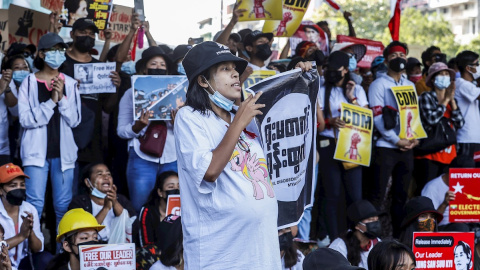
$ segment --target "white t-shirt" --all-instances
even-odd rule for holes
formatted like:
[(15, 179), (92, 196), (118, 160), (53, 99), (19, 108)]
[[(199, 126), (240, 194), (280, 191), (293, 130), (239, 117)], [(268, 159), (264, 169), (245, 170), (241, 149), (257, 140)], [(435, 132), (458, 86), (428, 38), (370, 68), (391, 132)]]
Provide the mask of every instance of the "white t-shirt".
[[(442, 175), (430, 181), (426, 184), (422, 190), (421, 195), (427, 197), (431, 199), (436, 210), (442, 204), (445, 198), (445, 193), (449, 190), (449, 186), (446, 185), (442, 178), (443, 174)], [(443, 215), (443, 220), (437, 225), (445, 225), (449, 224), (449, 207), (447, 206)]]
[(471, 82), (467, 81), (462, 78), (457, 78), (455, 83), (456, 83), (455, 97), (457, 101), (457, 104), (465, 120), (465, 123), (463, 127), (457, 130), (457, 141), (460, 143), (480, 143), (480, 113), (479, 100), (477, 99), (480, 95), (480, 88), (476, 86)]
[(150, 267), (150, 269), (148, 270), (176, 270), (176, 268), (172, 266), (167, 266), (163, 265), (161, 261), (160, 260), (156, 262)]
[[(346, 258), (347, 258), (348, 254), (346, 245), (343, 239), (341, 238), (336, 238), (328, 247), (339, 252)], [(361, 254), (361, 260), (358, 266), (361, 267), (366, 268), (364, 269), (369, 270), (368, 267), (367, 259), (370, 251), (373, 249), (374, 245), (371, 245), (371, 246), (368, 251), (362, 251)], [(380, 243), (380, 239), (377, 238), (377, 239)]]
[(264, 65), (263, 67), (260, 67), (251, 63), (248, 63), (248, 66), (252, 68), (254, 72), (255, 71), (262, 70), (266, 70), (270, 71), (272, 69), (268, 69), (267, 66), (268, 65)]
[(303, 270), (303, 261), (305, 257), (301, 251), (297, 250), (297, 255), (298, 255), (297, 259), (297, 263), (293, 266), (289, 268), (285, 268), (284, 257), (281, 258), (282, 270)]
[[(11, 108), (7, 108), (5, 101), (5, 97), (6, 93), (2, 93), (0, 96), (0, 155), (9, 155), (10, 153), (9, 143), (8, 136), (9, 124), (8, 113), (7, 109), (10, 110), (12, 114), (18, 115), (18, 109), (17, 105)], [(13, 78), (9, 85), (14, 96), (17, 97), (18, 95), (18, 91), (14, 83)], [(0, 77), (1, 79), (1, 74)]]
[[(215, 182), (206, 182), (203, 178), (212, 160), (212, 151), (219, 145), (228, 129), (228, 124), (209, 110), (204, 116), (187, 105), (178, 111), (175, 122), (175, 141), (177, 153), (182, 206), (182, 216), (185, 269), (281, 269), (281, 262), (277, 228), (278, 206), (270, 181), (263, 152), (260, 146), (259, 137), (253, 139), (243, 132), (229, 162)], [(257, 130), (252, 120), (245, 130), (252, 132)]]
[[(103, 221), (101, 225), (105, 225), (106, 227), (102, 230), (98, 232), (99, 238), (99, 240), (108, 241), (110, 234), (111, 223), (115, 217), (115, 215), (112, 207), (107, 214)], [(102, 210), (103, 206), (97, 204), (92, 200), (91, 199), (92, 207), (92, 214), (93, 216), (97, 216), (100, 211)]]

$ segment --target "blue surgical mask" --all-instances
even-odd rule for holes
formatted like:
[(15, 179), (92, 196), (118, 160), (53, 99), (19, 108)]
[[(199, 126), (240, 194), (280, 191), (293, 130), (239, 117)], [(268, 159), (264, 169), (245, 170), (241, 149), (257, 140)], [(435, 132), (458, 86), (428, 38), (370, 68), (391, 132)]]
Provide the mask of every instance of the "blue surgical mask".
[(436, 76), (435, 79), (434, 83), (435, 85), (438, 89), (443, 90), (449, 87), (451, 82), (450, 81), (450, 76)]
[(458, 70), (455, 74), (455, 78), (460, 78), (461, 76), (460, 72)]
[(230, 111), (231, 111), (233, 107), (234, 101), (230, 100), (222, 95), (220, 92), (213, 89), (206, 79), (205, 80), (214, 93), (213, 95), (207, 92), (211, 101), (219, 107), (229, 112)]
[(349, 62), (349, 71), (354, 71), (357, 67), (357, 62), (355, 57), (350, 57)]
[(181, 62), (179, 64), (178, 62), (177, 72), (180, 74), (185, 75), (186, 73), (184, 68)]
[(50, 68), (54, 69), (58, 69), (66, 59), (65, 52), (61, 52), (57, 50), (55, 51), (47, 51), (45, 54), (45, 62)]
[(25, 60), (26, 60), (28, 64), (30, 69), (33, 69), (34, 67), (34, 63), (33, 65), (34, 60), (32, 56), (28, 56), (30, 57), (26, 57)]
[(95, 187), (94, 186), (89, 179), (87, 179), (93, 189), (91, 189), (91, 195), (98, 198), (103, 199), (107, 196), (105, 193), (103, 193), (100, 191)]
[(121, 67), (121, 71), (124, 72), (129, 75), (132, 75), (136, 73), (135, 62), (133, 61), (126, 61), (128, 62), (124, 62)]
[(12, 77), (14, 81), (14, 82), (19, 83), (23, 82), (23, 81), (30, 73), (29, 71), (23, 70), (16, 70), (18, 71), (14, 71)]

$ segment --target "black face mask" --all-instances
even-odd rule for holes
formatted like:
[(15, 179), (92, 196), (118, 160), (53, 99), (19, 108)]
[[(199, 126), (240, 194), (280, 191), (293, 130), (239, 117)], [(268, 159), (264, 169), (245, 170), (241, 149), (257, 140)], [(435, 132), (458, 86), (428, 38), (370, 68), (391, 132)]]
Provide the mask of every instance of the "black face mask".
[[(92, 241), (83, 242), (76, 245), (78, 250), (77, 249), (77, 253), (73, 252), (74, 254), (77, 258), (79, 260), (80, 260), (79, 256), (80, 246), (85, 245), (93, 245), (100, 244), (99, 241), (91, 240)], [(72, 245), (69, 247), (73, 250), (73, 248), (71, 248), (74, 244), (70, 244)]]
[(364, 232), (365, 237), (366, 236), (370, 239), (374, 239), (379, 237), (381, 235), (381, 231), (382, 229), (380, 221), (379, 222), (378, 220), (373, 222), (367, 223), (365, 225), (368, 231)]
[(74, 44), (74, 47), (79, 51), (83, 53), (89, 52), (95, 45), (95, 39), (89, 36), (76, 36), (76, 40)]
[(255, 54), (256, 57), (263, 61), (267, 60), (270, 56), (271, 56), (272, 52), (268, 43), (264, 43), (266, 44), (258, 45), (256, 46), (257, 50), (257, 51)]
[(323, 53), (319, 50), (315, 50), (314, 53), (313, 53), (309, 56), (307, 60), (314, 61), (315, 61), (317, 65), (319, 65), (323, 62), (325, 57)]
[(293, 236), (291, 232), (287, 232), (279, 236), (279, 240), (280, 250), (285, 250), (291, 247), (293, 243)]
[(147, 69), (147, 74), (150, 75), (166, 75), (167, 73), (168, 72), (164, 69)]
[(399, 72), (405, 69), (406, 68), (407, 60), (403, 59), (405, 58), (398, 57), (389, 61), (389, 68), (395, 72)]
[(168, 199), (168, 196), (173, 195), (178, 195), (180, 194), (180, 190), (178, 189), (172, 189), (174, 190), (169, 190), (165, 191), (167, 196)]
[(22, 202), (26, 200), (26, 189), (20, 188), (19, 189), (15, 189), (10, 191), (6, 193), (6, 199), (9, 204), (18, 206), (22, 204)]
[(333, 70), (326, 70), (324, 74), (325, 78), (325, 80), (331, 84), (335, 84), (342, 80), (343, 79), (342, 72), (343, 71)]

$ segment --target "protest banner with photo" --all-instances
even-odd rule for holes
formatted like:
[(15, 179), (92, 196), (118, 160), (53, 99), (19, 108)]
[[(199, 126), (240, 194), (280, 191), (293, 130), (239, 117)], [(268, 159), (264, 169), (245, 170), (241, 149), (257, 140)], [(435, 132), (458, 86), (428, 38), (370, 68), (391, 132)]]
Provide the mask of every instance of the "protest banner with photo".
[(183, 106), (186, 99), (186, 92), (188, 88), (188, 81), (186, 76), (132, 76), (134, 110), (133, 112), (135, 120), (139, 119), (143, 109), (150, 111), (150, 120), (171, 120), (171, 111), (174, 109), (178, 109)]
[(303, 18), (310, 2), (310, 0), (304, 0), (300, 1), (296, 0), (283, 0), (283, 13), (282, 17), (280, 21), (265, 21), (262, 32), (267, 33), (273, 33), (277, 37), (291, 37), (297, 30), (302, 21)]
[(341, 118), (345, 123), (345, 127), (340, 129), (339, 129), (335, 152), (334, 159), (366, 166), (370, 166), (372, 148), (373, 126), (373, 110), (362, 107), (345, 103), (341, 103)]
[(168, 197), (166, 209), (166, 214), (167, 216), (171, 214), (178, 216), (181, 216), (181, 204), (180, 195), (169, 195)]
[(308, 41), (316, 43), (317, 48), (321, 50), (325, 55), (329, 55), (329, 50), (328, 35), (317, 25), (311, 21), (302, 21), (300, 25), (297, 30), (290, 39), (290, 45), (292, 56), (295, 55), (295, 50), (298, 44), (303, 41)]
[(247, 78), (243, 84), (243, 94), (244, 98), (249, 98), (247, 97), (251, 94), (244, 90), (259, 82), (264, 79), (274, 75), (276, 75), (276, 71), (272, 70), (256, 70)]
[[(112, 10), (109, 21), (112, 32), (111, 42), (117, 43), (121, 43), (125, 38), (130, 30), (131, 26), (131, 17), (133, 12), (133, 8), (114, 4)], [(105, 40), (105, 36), (102, 30), (99, 34), (99, 40)]]
[(112, 82), (110, 76), (112, 71), (115, 71), (116, 63), (99, 63), (77, 64), (74, 65), (74, 78), (80, 81), (79, 91), (81, 95), (85, 94), (108, 93), (116, 93), (116, 87)]
[[(0, 49), (4, 51), (6, 51), (7, 50), (9, 46), (9, 41), (8, 43), (9, 38), (8, 33), (9, 33), (8, 24), (8, 9), (0, 9), (0, 38), (1, 36), (0, 45)], [(1, 62), (1, 58), (0, 60)]]
[(236, 4), (240, 3), (237, 9), (245, 9), (247, 10), (242, 17), (239, 17), (239, 21), (244, 21), (267, 20), (282, 20), (282, 6), (283, 0), (252, 0), (248, 1), (244, 0), (237, 0)]
[(359, 63), (357, 65), (358, 67), (363, 68), (370, 68), (373, 61), (377, 56), (383, 55), (384, 46), (381, 42), (372, 40), (358, 38), (342, 35), (337, 35), (337, 43), (348, 42), (352, 42), (356, 44), (362, 44), (366, 46), (366, 53)]
[(87, 245), (79, 245), (80, 268), (81, 270), (102, 269), (102, 268), (110, 270), (136, 270), (135, 243), (129, 243), (127, 244), (109, 244)]
[(451, 168), (449, 172), (449, 184), (450, 190), (454, 192), (455, 200), (449, 201), (449, 222), (480, 222), (480, 168)]
[(299, 68), (264, 79), (250, 88), (254, 93), (263, 92), (257, 103), (266, 105), (261, 110), (263, 114), (256, 117), (256, 121), (266, 159), (269, 174), (278, 202), (278, 228), (290, 227), (298, 223), (303, 215), (304, 209), (312, 205), (314, 192), (312, 188), (316, 156), (316, 103), (319, 86), (319, 78), (315, 69), (304, 73)]
[(455, 270), (458, 269), (473, 269), (474, 262), (475, 242), (475, 232), (414, 232), (413, 235), (412, 250), (415, 256), (416, 262), (415, 270), (432, 269)]
[(111, 11), (112, 5), (113, 0), (100, 0), (102, 1), (94, 0), (64, 0), (64, 4), (60, 18), (63, 22), (65, 27), (71, 27), (75, 21), (81, 18), (87, 18), (93, 20), (98, 29), (102, 30), (106, 28), (109, 17)]
[(427, 136), (422, 124), (420, 117), (419, 110), (418, 99), (417, 94), (413, 86), (408, 86), (390, 87), (395, 97), (399, 111), (400, 117), (400, 130), (399, 137), (402, 139), (417, 139), (426, 138)]
[(44, 13), (11, 4), (10, 5), (8, 11), (8, 24), (9, 44), (16, 42), (20, 42), (28, 44), (32, 44), (37, 45), (40, 37), (47, 33), (49, 25), (49, 15)]

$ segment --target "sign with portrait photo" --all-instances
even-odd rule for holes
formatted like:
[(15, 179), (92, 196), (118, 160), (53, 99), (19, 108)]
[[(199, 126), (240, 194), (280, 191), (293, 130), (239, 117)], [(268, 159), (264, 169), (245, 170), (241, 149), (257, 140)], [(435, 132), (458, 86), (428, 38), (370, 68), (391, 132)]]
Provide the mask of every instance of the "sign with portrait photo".
[(315, 43), (317, 48), (322, 51), (325, 55), (329, 55), (329, 50), (328, 35), (317, 25), (311, 21), (303, 21), (300, 25), (297, 30), (290, 39), (290, 45), (292, 56), (295, 55), (295, 51), (298, 44), (303, 41), (309, 41)]
[(64, 0), (63, 7), (60, 15), (60, 19), (66, 27), (72, 27), (76, 20), (83, 18), (87, 18), (92, 20), (100, 31), (107, 27), (107, 23), (109, 18), (112, 6), (113, 0), (104, 0), (100, 1), (96, 0)]
[(136, 262), (135, 243), (129, 243), (127, 244), (109, 244), (87, 245), (79, 245), (80, 270), (100, 269), (117, 270), (136, 270)]
[(89, 63), (87, 64), (74, 64), (74, 78), (80, 82), (79, 87), (79, 91), (82, 95), (86, 94), (107, 93), (116, 93), (116, 86), (112, 82), (110, 77), (112, 71), (115, 71), (116, 65), (115, 63)]

